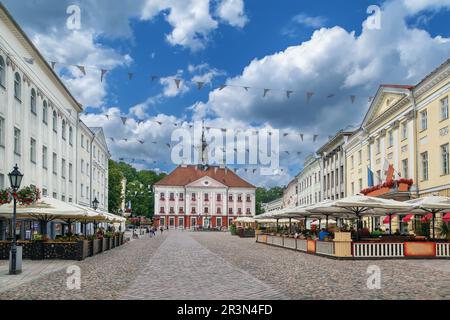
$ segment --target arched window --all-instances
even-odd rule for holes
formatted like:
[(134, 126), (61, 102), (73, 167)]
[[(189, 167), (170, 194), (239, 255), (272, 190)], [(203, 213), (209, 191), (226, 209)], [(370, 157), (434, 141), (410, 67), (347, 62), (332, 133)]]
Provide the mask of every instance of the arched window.
[(18, 72), (15, 73), (14, 84), (14, 94), (15, 98), (21, 101), (21, 78)]
[(31, 112), (35, 114), (36, 114), (36, 92), (34, 88), (32, 88), (31, 91), (30, 102)]
[(56, 111), (53, 111), (53, 131), (56, 132), (57, 132), (57, 115)]
[(69, 128), (69, 144), (72, 145), (73, 143), (73, 130), (71, 126)]
[(48, 106), (47, 101), (44, 100), (43, 103), (43, 123), (47, 125), (48, 123)]
[(66, 121), (64, 120), (62, 120), (62, 137), (65, 141), (66, 139)]
[(0, 58), (0, 85), (4, 87), (5, 87), (5, 62), (3, 57), (1, 55)]

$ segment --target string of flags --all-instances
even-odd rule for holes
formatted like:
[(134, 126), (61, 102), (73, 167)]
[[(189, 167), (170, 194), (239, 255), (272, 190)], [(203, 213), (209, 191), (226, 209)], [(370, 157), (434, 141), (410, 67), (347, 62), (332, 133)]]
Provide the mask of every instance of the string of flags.
[[(295, 94), (301, 94), (302, 92), (298, 90), (288, 89), (268, 88), (264, 88), (252, 86), (235, 84), (226, 84), (223, 83), (212, 86), (220, 91), (221, 91), (228, 87), (233, 87), (242, 88), (245, 92), (249, 92), (249, 90), (261, 91), (262, 97), (267, 97), (270, 92), (282, 92), (288, 100)], [(87, 76), (87, 70), (92, 70), (99, 73), (99, 78), (100, 82), (104, 81), (105, 77), (111, 70), (94, 66), (76, 65), (53, 61), (48, 61), (53, 70), (58, 65), (77, 68), (83, 76)], [(180, 77), (169, 77), (153, 74), (144, 76), (153, 82), (159, 79), (165, 79), (173, 81), (178, 90), (180, 89), (182, 83), (188, 83), (196, 86), (198, 90), (204, 89), (206, 83), (202, 81), (198, 81), (183, 79)], [(310, 103), (314, 96), (318, 96), (317, 92), (313, 91), (307, 91), (305, 94), (307, 104)], [(141, 73), (127, 71), (126, 73), (128, 81), (132, 81), (135, 77)], [(357, 101), (357, 95), (353, 94), (348, 96), (348, 97), (352, 105)], [(337, 97), (337, 93), (329, 93), (324, 96), (328, 99), (331, 99)], [(30, 58), (23, 57), (26, 62), (33, 65), (34, 60)], [(374, 96), (369, 96), (368, 99), (369, 104), (373, 100)]]

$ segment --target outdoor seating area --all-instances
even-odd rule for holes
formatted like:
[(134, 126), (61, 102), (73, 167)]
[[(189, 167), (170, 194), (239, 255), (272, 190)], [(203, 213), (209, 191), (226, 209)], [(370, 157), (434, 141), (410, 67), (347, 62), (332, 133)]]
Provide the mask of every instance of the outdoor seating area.
[(14, 203), (7, 203), (0, 206), (0, 220), (2, 232), (0, 244), (0, 261), (9, 259), (12, 242), (12, 234), (14, 233), (17, 242), (17, 246), (21, 248), (22, 259), (42, 260), (47, 259), (81, 260), (122, 245), (126, 240), (122, 231), (125, 231), (125, 218), (109, 213), (75, 204), (65, 202), (49, 197), (38, 198), (31, 203), (16, 203), (16, 228), (12, 227)]
[[(361, 195), (357, 195), (333, 201), (326, 201), (312, 206), (284, 209), (256, 216), (257, 227), (256, 242), (339, 259), (432, 258), (450, 258), (450, 237), (448, 230), (450, 203), (450, 197), (432, 196), (403, 202), (392, 200)], [(402, 233), (398, 230), (392, 232), (392, 220), (395, 215), (404, 216), (401, 223), (408, 224), (408, 234)], [(375, 217), (386, 225), (384, 228), (371, 223)], [(371, 226), (370, 230), (367, 225)]]

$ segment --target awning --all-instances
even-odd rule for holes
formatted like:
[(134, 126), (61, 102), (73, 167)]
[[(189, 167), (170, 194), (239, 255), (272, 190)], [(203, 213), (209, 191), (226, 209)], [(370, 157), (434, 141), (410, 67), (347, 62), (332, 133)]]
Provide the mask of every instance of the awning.
[(414, 217), (414, 214), (409, 214), (405, 216), (402, 220), (402, 222), (407, 223)]
[[(389, 215), (385, 217), (383, 221), (383, 224), (389, 224), (391, 220), (391, 215), (390, 217)], [(392, 215), (393, 218), (395, 215)]]
[(427, 222), (427, 221), (432, 219), (433, 216), (434, 215), (430, 213), (425, 216), (421, 218), (421, 222)]
[(448, 213), (444, 215), (443, 220), (445, 222), (450, 222), (450, 213)]

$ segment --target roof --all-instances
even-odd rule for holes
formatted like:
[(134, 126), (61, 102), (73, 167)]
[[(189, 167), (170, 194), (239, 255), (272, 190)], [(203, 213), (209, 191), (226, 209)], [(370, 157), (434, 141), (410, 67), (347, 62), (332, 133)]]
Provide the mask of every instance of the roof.
[(180, 166), (178, 167), (168, 175), (154, 185), (157, 186), (185, 186), (206, 176), (211, 178), (229, 187), (246, 188), (257, 188), (238, 176), (232, 170), (215, 166), (208, 166), (207, 169), (202, 169), (195, 165), (190, 165), (188, 166)]
[(6, 16), (18, 31), (25, 41), (31, 48), (37, 56), (43, 63), (47, 69), (54, 77), (69, 97), (79, 109), (81, 112), (83, 109), (82, 105), (80, 104), (68, 89), (61, 79), (45, 59), (37, 48), (13, 17), (0, 0), (0, 11), (4, 12)]

